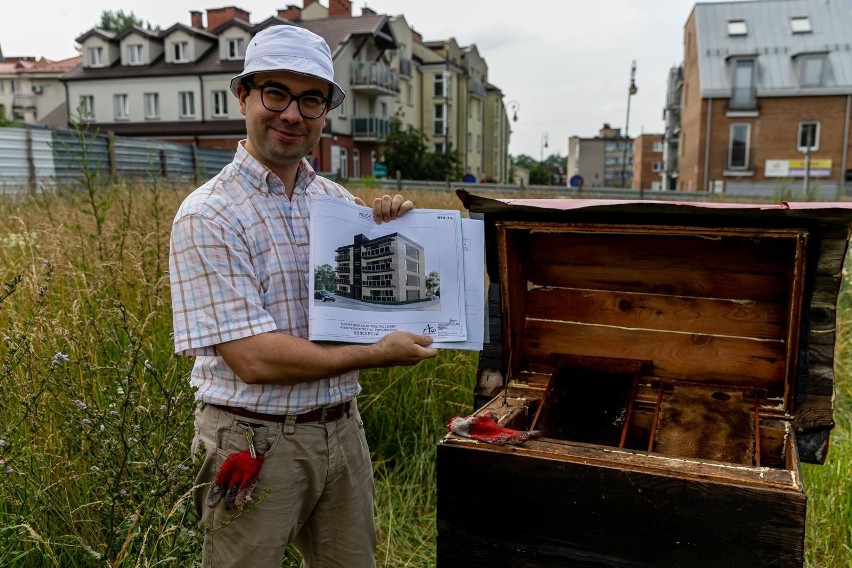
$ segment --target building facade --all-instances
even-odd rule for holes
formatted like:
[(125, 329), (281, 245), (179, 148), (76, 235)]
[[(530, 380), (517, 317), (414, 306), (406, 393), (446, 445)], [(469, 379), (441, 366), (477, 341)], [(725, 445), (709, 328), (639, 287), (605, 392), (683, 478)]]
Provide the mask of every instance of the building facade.
[[(237, 100), (228, 91), (229, 78), (241, 72), (246, 45), (255, 33), (272, 25), (300, 25), (323, 37), (331, 48), (336, 80), (348, 94), (342, 106), (329, 112), (323, 136), (309, 158), (320, 172), (345, 179), (372, 176), (381, 157), (381, 141), (390, 131), (392, 118), (424, 132), (430, 151), (458, 150), (464, 171), (481, 178), (505, 175), (508, 158), (507, 122), (501, 100), (492, 112), (503, 112), (503, 118), (486, 121), (487, 65), (475, 45), (461, 47), (453, 40), (425, 43), (402, 16), (386, 16), (363, 7), (361, 16), (353, 17), (351, 0), (329, 0), (327, 8), (315, 0), (304, 0), (302, 7), (290, 5), (260, 23), (250, 23), (250, 13), (235, 6), (191, 12), (191, 25), (177, 24), (159, 33), (132, 27), (118, 35), (94, 28), (77, 38), (83, 53), (83, 64), (63, 78), (67, 87), (69, 112), (79, 109), (92, 127), (122, 135), (154, 138), (199, 145), (231, 148), (246, 135)], [(493, 133), (494, 124), (502, 130)]]
[(642, 134), (633, 140), (633, 162), (632, 189), (660, 191), (663, 187), (664, 151), (664, 134)]
[(368, 302), (389, 303), (409, 302), (427, 299), (426, 289), (425, 250), (421, 245), (398, 233), (394, 233), (373, 239), (360, 234), (355, 236), (352, 244), (337, 248), (335, 257), (337, 278), (337, 293), (343, 296)]
[(47, 126), (66, 126), (68, 121), (65, 103), (65, 90), (60, 78), (63, 74), (79, 65), (81, 58), (77, 56), (57, 61), (53, 61), (42, 58), (28, 57), (4, 57), (0, 53), (0, 114), (7, 120), (41, 124)]
[(566, 174), (568, 180), (577, 175), (582, 176), (584, 186), (595, 187), (631, 187), (632, 183), (633, 144), (630, 139), (622, 136), (619, 128), (613, 128), (606, 122), (599, 131), (598, 137), (586, 138), (575, 136), (569, 138)]
[(678, 143), (677, 189), (685, 191), (710, 191), (734, 193), (739, 190), (799, 188), (805, 178), (818, 181), (818, 185), (832, 193), (842, 191), (851, 180), (850, 123), (852, 119), (852, 50), (849, 32), (852, 27), (852, 0), (821, 2), (806, 0), (756, 0), (749, 2), (696, 4), (684, 28), (684, 55)]

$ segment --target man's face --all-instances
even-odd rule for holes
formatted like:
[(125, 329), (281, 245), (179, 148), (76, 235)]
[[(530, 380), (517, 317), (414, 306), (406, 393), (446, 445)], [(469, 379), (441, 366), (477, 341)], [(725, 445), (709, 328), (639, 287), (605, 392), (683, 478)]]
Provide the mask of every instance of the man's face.
[[(246, 149), (262, 163), (275, 172), (295, 166), (314, 148), (320, 137), (325, 124), (326, 111), (319, 118), (311, 119), (301, 116), (296, 99), (292, 100), (286, 110), (279, 112), (270, 111), (262, 104), (260, 88), (252, 88), (247, 94), (244, 87), (240, 84), (238, 91), (241, 113), (245, 116), (248, 138)], [(257, 73), (252, 79), (255, 84), (262, 85), (276, 83), (275, 88), (288, 91), (293, 95), (315, 94), (324, 98), (328, 97), (330, 88), (328, 83), (320, 79), (289, 72), (288, 71)]]

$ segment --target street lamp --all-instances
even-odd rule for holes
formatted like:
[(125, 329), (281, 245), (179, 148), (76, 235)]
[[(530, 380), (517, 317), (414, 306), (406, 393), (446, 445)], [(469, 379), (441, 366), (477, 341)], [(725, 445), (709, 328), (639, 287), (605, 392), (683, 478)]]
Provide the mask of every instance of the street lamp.
[(548, 146), (548, 135), (546, 132), (542, 134), (541, 143), (541, 155), (540, 162), (542, 162), (543, 164), (544, 158), (544, 150), (549, 147)]
[(626, 188), (627, 176), (627, 163), (626, 159), (627, 155), (627, 145), (629, 142), (629, 122), (631, 97), (636, 94), (638, 90), (635, 83), (636, 65), (636, 60), (632, 61), (630, 81), (628, 92), (627, 111), (624, 136), (625, 138), (623, 151), (622, 178), (622, 185)]
[(511, 110), (512, 114), (512, 118), (513, 122), (517, 122), (518, 120), (518, 116), (517, 114), (520, 107), (519, 103), (515, 101), (510, 101), (508, 104), (508, 108)]

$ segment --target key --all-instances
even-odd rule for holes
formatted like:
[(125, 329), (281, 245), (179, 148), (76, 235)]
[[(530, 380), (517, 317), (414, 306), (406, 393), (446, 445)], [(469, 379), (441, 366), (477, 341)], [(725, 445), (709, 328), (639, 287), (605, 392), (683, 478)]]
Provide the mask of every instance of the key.
[(250, 426), (243, 424), (239, 424), (242, 429), (243, 429), (244, 435), (248, 444), (250, 453), (252, 459), (257, 459), (256, 449), (253, 442), (253, 430)]

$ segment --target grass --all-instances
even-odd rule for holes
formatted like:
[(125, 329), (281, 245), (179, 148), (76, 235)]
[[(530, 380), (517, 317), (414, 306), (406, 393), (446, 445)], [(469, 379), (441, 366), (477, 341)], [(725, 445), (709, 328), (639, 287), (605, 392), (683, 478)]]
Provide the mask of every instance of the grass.
[[(172, 188), (156, 180), (136, 185), (108, 184), (92, 178), (76, 191), (47, 192), (30, 198), (0, 200), (0, 566), (13, 568), (107, 566), (190, 567), (200, 559), (200, 539), (189, 494), (196, 469), (189, 459), (192, 424), (193, 397), (187, 381), (192, 360), (173, 356), (167, 268), (168, 237), (173, 213), (190, 188)], [(390, 567), (429, 567), (435, 564), (435, 447), (450, 417), (470, 411), (476, 355), (444, 350), (438, 358), (411, 368), (362, 372), (363, 393), (359, 399), (375, 465), (379, 538), (378, 565)], [(852, 481), (852, 387), (850, 361), (852, 294), (845, 288), (842, 298), (843, 321), (838, 347), (837, 424), (827, 465), (805, 467), (806, 491), (810, 497), (807, 530), (807, 565), (813, 567), (852, 567)], [(449, 192), (410, 194), (419, 207), (460, 209), (458, 199)], [(284, 565), (298, 566), (298, 554), (288, 555)], [(376, 193), (368, 187), (358, 190), (367, 199)]]

